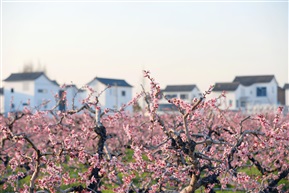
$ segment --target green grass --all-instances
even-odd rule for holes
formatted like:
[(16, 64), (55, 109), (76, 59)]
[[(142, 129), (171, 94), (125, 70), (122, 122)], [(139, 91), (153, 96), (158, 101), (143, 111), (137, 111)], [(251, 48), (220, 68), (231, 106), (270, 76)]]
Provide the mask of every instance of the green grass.
[[(87, 170), (89, 166), (85, 164), (79, 164), (75, 166), (70, 166), (67, 164), (62, 164), (64, 172), (68, 171), (71, 178), (77, 178), (79, 172), (84, 173), (82, 172), (88, 171)], [(261, 174), (255, 166), (253, 166), (249, 168), (243, 168), (238, 170), (239, 172), (243, 172), (251, 176), (261, 176)], [(142, 179), (151, 175), (152, 174), (147, 172), (141, 173), (136, 173), (137, 172), (134, 173), (136, 177), (133, 179), (133, 183), (137, 186), (138, 186), (142, 183)], [(132, 149), (126, 149), (125, 154), (126, 156), (123, 157), (122, 160), (124, 163), (134, 163), (135, 161), (134, 156), (133, 158), (134, 152)], [(113, 189), (117, 187), (116, 185), (110, 185), (112, 184), (103, 183), (103, 187), (107, 187), (107, 190), (103, 190), (102, 192), (107, 193), (113, 193)], [(27, 177), (21, 180), (19, 180), (18, 185), (19, 188), (23, 187), (24, 184), (29, 185), (30, 180), (32, 176), (27, 176)], [(284, 184), (284, 189), (288, 190), (289, 188), (289, 183), (287, 179), (283, 179), (277, 184)], [(67, 185), (63, 185), (62, 184), (61, 189), (65, 189), (70, 187), (75, 186), (81, 185), (81, 182), (75, 182), (75, 183)], [(5, 190), (2, 190), (2, 186), (0, 186), (0, 193), (14, 192), (14, 188), (10, 186)], [(244, 191), (221, 190), (217, 191), (217, 193), (229, 193), (234, 192), (239, 193), (243, 193)], [(8, 167), (7, 172), (10, 173), (24, 172), (26, 171), (22, 168), (14, 172), (9, 168)], [(204, 191), (204, 187), (197, 189), (196, 193), (203, 193)], [(122, 180), (125, 174), (119, 172), (118, 177)], [(143, 160), (148, 161), (149, 161), (147, 156), (146, 155), (142, 155)], [(153, 184), (157, 183), (158, 179), (156, 179), (151, 183)], [(228, 185), (228, 188), (235, 188), (232, 186)], [(108, 179), (107, 178), (103, 178), (104, 182)], [(216, 186), (217, 189), (221, 186)], [(67, 160), (72, 158), (67, 158)]]
[[(243, 191), (237, 191), (223, 190), (218, 190), (220, 191), (216, 191), (216, 193), (246, 193)], [(195, 193), (204, 193), (205, 192), (203, 187), (201, 190), (201, 188), (197, 190), (196, 189)]]

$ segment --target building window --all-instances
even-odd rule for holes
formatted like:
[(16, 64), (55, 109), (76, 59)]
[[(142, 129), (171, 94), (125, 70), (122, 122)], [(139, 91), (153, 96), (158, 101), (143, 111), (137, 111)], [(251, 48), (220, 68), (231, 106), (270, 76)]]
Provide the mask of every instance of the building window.
[(60, 100), (59, 98), (60, 101), (59, 106), (59, 110), (61, 111), (65, 111), (66, 109), (66, 99), (63, 99), (64, 92), (65, 91), (61, 90), (59, 92), (59, 96)]
[(175, 94), (171, 94), (173, 95), (166, 95), (166, 98), (169, 99), (176, 98), (178, 96)]
[(238, 109), (239, 105), (239, 100), (236, 100), (236, 106)]
[(11, 93), (14, 93), (14, 88), (11, 88)]
[(240, 107), (241, 106), (242, 107), (246, 107), (246, 102), (245, 101), (241, 101)]
[(47, 90), (45, 89), (38, 89), (38, 93), (47, 93)]
[(233, 105), (233, 101), (231, 100), (229, 100), (229, 106), (232, 106)]
[(124, 91), (122, 91), (121, 94), (122, 96), (126, 96), (126, 92)]
[(257, 87), (257, 97), (262, 97), (267, 96), (267, 94), (266, 87)]
[(180, 97), (182, 99), (188, 99), (188, 94), (181, 94)]

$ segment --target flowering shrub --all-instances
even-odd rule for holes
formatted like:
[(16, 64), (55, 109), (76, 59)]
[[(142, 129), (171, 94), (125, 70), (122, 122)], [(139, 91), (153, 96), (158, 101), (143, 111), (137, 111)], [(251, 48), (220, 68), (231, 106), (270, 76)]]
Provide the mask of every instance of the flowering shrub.
[(134, 105), (141, 97), (145, 98), (147, 105), (145, 112), (130, 114), (125, 112), (126, 104), (118, 111), (106, 109), (103, 114), (99, 112), (98, 100), (91, 104), (90, 99), (84, 100), (82, 108), (63, 112), (56, 112), (55, 108), (48, 111), (33, 112), (28, 108), (22, 112), (15, 114), (11, 113), (6, 117), (0, 117), (1, 126), (0, 131), (1, 142), (0, 163), (0, 186), (4, 191), (31, 192), (142, 192), (175, 192), (188, 193), (200, 190), (207, 192), (214, 192), (218, 190), (224, 190), (267, 193), (288, 191), (289, 155), (289, 123), (283, 115), (280, 107), (276, 113), (249, 116), (241, 113), (220, 110), (216, 104), (216, 100), (206, 100), (206, 95), (210, 94), (212, 87), (199, 99), (194, 101), (190, 104), (178, 99), (170, 99), (169, 102), (175, 105), (180, 112), (176, 114), (158, 114), (160, 87), (151, 76), (149, 72), (145, 70), (145, 75), (151, 82), (150, 92), (143, 91), (127, 105)]

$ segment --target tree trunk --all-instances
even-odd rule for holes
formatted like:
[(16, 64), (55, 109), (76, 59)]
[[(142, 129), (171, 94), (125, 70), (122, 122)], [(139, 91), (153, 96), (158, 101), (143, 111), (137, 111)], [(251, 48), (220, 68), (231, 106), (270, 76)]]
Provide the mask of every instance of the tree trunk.
[(180, 193), (192, 193), (196, 190), (196, 186), (197, 178), (195, 174), (193, 173), (191, 177), (191, 179), (189, 185), (183, 189), (182, 189)]

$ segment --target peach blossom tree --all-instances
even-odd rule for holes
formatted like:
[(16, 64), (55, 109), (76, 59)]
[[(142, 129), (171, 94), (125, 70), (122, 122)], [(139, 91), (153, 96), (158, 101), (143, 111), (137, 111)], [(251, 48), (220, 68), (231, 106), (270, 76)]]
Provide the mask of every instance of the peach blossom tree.
[[(91, 103), (91, 97), (83, 101), (83, 106), (78, 109), (74, 109), (63, 112), (57, 111), (55, 107), (48, 111), (35, 111), (29, 108), (17, 113), (11, 113), (6, 117), (0, 116), (1, 125), (0, 132), (1, 143), (0, 160), (0, 186), (3, 190), (19, 192), (98, 192), (127, 192), (131, 193), (162, 192), (174, 192), (189, 193), (196, 192), (237, 191), (266, 193), (273, 192), (288, 192), (289, 154), (289, 119), (282, 112), (281, 106), (278, 111), (265, 114), (251, 115), (220, 109), (217, 104), (217, 99), (206, 100), (213, 87), (209, 88), (200, 98), (196, 98), (191, 104), (176, 98), (167, 100), (179, 110), (172, 113), (160, 114), (158, 110), (161, 93), (160, 87), (146, 70), (144, 75), (150, 82), (150, 90), (141, 92), (130, 102), (117, 110), (104, 109), (102, 113), (97, 98)], [(146, 107), (142, 112), (130, 113), (125, 112), (126, 107), (137, 103), (141, 98), (146, 100)], [(58, 100), (64, 100), (65, 95)]]

